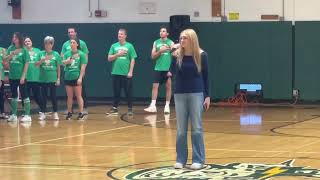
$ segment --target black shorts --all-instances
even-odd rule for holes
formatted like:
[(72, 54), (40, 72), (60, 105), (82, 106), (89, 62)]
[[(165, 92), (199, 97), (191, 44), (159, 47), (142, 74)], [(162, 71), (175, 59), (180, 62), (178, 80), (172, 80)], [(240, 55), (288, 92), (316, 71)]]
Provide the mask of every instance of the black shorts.
[(154, 71), (154, 79), (153, 83), (157, 83), (161, 84), (166, 83), (169, 78), (167, 75), (168, 71)]
[(78, 86), (77, 81), (77, 79), (73, 80), (66, 80), (64, 81), (65, 85), (72, 86)]

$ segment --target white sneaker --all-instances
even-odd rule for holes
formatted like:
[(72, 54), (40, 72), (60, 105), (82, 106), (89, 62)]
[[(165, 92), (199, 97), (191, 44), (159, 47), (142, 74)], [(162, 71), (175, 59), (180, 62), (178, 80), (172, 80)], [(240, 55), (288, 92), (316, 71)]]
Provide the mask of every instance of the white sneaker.
[(30, 115), (26, 115), (22, 118), (21, 119), (20, 121), (23, 122), (31, 122), (32, 120)]
[(170, 106), (169, 105), (165, 105), (164, 112), (164, 114), (170, 114)]
[(59, 120), (59, 117), (57, 112), (54, 112), (53, 117), (54, 120)]
[(39, 114), (39, 118), (38, 119), (42, 121), (46, 119), (46, 117), (45, 113), (41, 112)]
[(174, 168), (177, 169), (183, 169), (183, 164), (181, 163), (176, 162), (174, 165)]
[(150, 105), (149, 107), (144, 109), (144, 111), (151, 113), (156, 113), (157, 111), (157, 110), (156, 106), (152, 106)]
[(10, 115), (9, 119), (6, 121), (11, 122), (16, 122), (18, 120), (16, 115), (12, 115), (14, 114)]
[(192, 163), (192, 166), (191, 164), (190, 169), (194, 170), (198, 170), (203, 168), (204, 167), (203, 164), (197, 163)]

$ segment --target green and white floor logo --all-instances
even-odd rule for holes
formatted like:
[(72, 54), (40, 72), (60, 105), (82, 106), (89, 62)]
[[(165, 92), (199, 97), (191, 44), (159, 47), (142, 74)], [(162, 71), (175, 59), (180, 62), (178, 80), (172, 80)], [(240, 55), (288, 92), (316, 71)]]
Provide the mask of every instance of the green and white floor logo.
[(288, 160), (279, 164), (264, 164), (234, 163), (222, 165), (216, 164), (209, 164), (204, 168), (200, 170), (195, 171), (187, 169), (176, 170), (172, 166), (168, 166), (148, 169), (140, 170), (129, 174), (124, 177), (128, 180), (143, 179), (181, 179), (204, 180), (208, 180), (212, 179), (217, 180), (229, 180), (233, 179), (242, 180), (264, 180), (271, 179), (274, 177), (308, 177), (316, 179), (320, 178), (320, 170), (306, 167), (301, 167), (293, 166), (294, 160)]

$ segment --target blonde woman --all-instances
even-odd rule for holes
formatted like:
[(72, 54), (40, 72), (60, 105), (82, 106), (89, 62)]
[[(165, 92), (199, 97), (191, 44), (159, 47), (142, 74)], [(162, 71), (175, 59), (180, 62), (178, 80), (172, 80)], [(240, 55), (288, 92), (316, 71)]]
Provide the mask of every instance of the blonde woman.
[(195, 170), (203, 168), (205, 161), (205, 151), (203, 135), (202, 120), (202, 115), (203, 109), (208, 110), (210, 105), (208, 70), (208, 57), (207, 53), (200, 49), (197, 35), (193, 29), (187, 29), (180, 33), (180, 46), (176, 54), (177, 54), (176, 61), (175, 59), (168, 75), (176, 74), (175, 88), (174, 96), (176, 113), (177, 123), (176, 152), (177, 154), (175, 168), (180, 169), (186, 165), (188, 157), (187, 135), (189, 118), (191, 121), (192, 154), (192, 162), (191, 169)]

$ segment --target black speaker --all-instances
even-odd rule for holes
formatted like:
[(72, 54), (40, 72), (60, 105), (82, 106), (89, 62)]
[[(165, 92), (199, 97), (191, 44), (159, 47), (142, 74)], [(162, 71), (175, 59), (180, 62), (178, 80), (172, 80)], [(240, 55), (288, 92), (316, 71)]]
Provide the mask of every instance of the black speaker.
[(8, 0), (8, 5), (14, 7), (20, 6), (21, 4), (21, 0)]
[(179, 40), (180, 32), (184, 30), (191, 27), (190, 18), (190, 16), (188, 15), (172, 15), (174, 16), (170, 16), (170, 40), (171, 38), (174, 42), (175, 41)]

